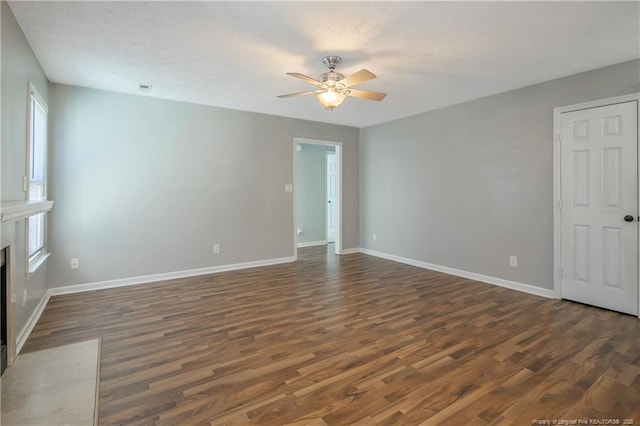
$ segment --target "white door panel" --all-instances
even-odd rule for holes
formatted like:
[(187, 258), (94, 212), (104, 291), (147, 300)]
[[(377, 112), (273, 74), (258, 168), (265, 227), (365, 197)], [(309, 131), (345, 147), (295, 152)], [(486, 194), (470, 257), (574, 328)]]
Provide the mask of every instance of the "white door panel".
[[(638, 313), (638, 161), (637, 102), (634, 101), (562, 114), (561, 170), (562, 194), (562, 251), (563, 275), (561, 285), (561, 297), (634, 315)], [(630, 223), (624, 219), (628, 214), (633, 219)]]
[(327, 174), (326, 190), (327, 194), (327, 241), (334, 242), (336, 237), (337, 225), (337, 205), (338, 201), (337, 194), (337, 165), (335, 152), (327, 152), (326, 156)]

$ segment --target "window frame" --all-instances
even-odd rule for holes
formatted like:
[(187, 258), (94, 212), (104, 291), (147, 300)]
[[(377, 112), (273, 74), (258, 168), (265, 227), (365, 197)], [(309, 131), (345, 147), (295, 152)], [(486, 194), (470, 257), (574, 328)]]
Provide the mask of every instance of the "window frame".
[[(27, 106), (27, 119), (26, 158), (24, 184), (25, 198), (28, 201), (47, 201), (48, 159), (48, 114), (49, 112), (47, 103), (38, 91), (33, 82), (28, 81)], [(43, 264), (50, 254), (47, 247), (47, 213), (43, 212), (25, 219), (25, 251), (27, 266), (27, 280)], [(42, 194), (42, 199), (34, 200), (31, 199), (31, 188), (32, 182), (31, 178), (32, 170), (31, 164), (33, 163), (32, 155), (34, 150), (35, 120), (36, 115), (35, 106), (36, 102), (45, 113), (44, 141), (42, 166), (43, 170)], [(36, 221), (38, 217), (42, 217), (41, 228), (41, 233), (42, 247), (33, 253), (30, 253), (30, 242), (31, 226), (32, 220)]]

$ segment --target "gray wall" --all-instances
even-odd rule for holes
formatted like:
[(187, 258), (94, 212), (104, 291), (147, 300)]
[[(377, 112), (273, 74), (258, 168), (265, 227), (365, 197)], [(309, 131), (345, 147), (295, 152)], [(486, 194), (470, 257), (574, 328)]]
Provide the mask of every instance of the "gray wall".
[[(431, 263), (550, 289), (553, 285), (553, 177), (552, 120), (555, 107), (632, 93), (639, 90), (640, 63), (636, 60), (559, 79), (363, 129), (360, 134), (361, 232), (361, 247)], [(509, 255), (518, 255), (518, 268), (509, 267)], [(377, 241), (373, 242), (372, 233), (377, 233)]]
[[(2, 200), (24, 199), (21, 184), (25, 163), (27, 80), (33, 81), (50, 106), (50, 159), (49, 198), (56, 201), (49, 222), (50, 260), (27, 283), (24, 279), (24, 222), (2, 230), (16, 241), (15, 260), (18, 330), (25, 324), (49, 284), (53, 287), (293, 256), (293, 199), (283, 186), (293, 182), (293, 137), (340, 141), (344, 146), (343, 248), (361, 247), (546, 288), (552, 287), (552, 107), (639, 91), (639, 61), (624, 63), (359, 130), (353, 128), (54, 84), (47, 87), (47, 80), (6, 3), (2, 1)], [(518, 255), (519, 268), (508, 267), (508, 255)], [(80, 258), (80, 270), (69, 270), (69, 259)], [(22, 288), (30, 290), (25, 309), (20, 302)], [(212, 244), (221, 243), (222, 253), (213, 255)]]
[(296, 153), (296, 182), (297, 186), (296, 203), (297, 227), (303, 229), (303, 235), (297, 235), (297, 243), (326, 241), (326, 152), (335, 151), (335, 147), (310, 144), (300, 144), (304, 148)]
[[(2, 93), (1, 122), (1, 192), (1, 201), (25, 200), (25, 194), (22, 189), (22, 178), (26, 175), (27, 133), (27, 124), (28, 81), (32, 81), (44, 99), (48, 100), (48, 81), (7, 3), (1, 1), (1, 54), (2, 70), (1, 87)], [(43, 265), (26, 281), (26, 266), (27, 268), (25, 241), (25, 220), (2, 224), (2, 240), (12, 242), (12, 286), (18, 300), (15, 305), (15, 330), (16, 336), (25, 325), (45, 293), (47, 288), (47, 263)], [(28, 296), (23, 308), (23, 291), (26, 287)]]
[[(51, 251), (49, 285), (55, 287), (293, 256), (293, 195), (285, 192), (285, 184), (293, 183), (293, 137), (341, 141), (344, 145), (344, 248), (357, 247), (359, 242), (358, 147), (358, 129), (319, 123), (62, 85), (52, 84), (50, 88), (50, 160), (52, 164), (49, 193), (56, 203), (50, 222)], [(80, 258), (80, 270), (69, 270), (70, 258)], [(221, 243), (221, 254), (213, 255), (213, 243)]]

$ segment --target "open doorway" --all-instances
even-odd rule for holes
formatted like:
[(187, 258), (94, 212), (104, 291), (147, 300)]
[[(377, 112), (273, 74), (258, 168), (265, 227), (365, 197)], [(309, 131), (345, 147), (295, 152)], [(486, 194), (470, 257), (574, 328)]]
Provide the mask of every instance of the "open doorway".
[(331, 244), (336, 254), (342, 254), (342, 201), (341, 197), (342, 189), (342, 144), (338, 142), (299, 138), (294, 138), (293, 144), (294, 162), (294, 254), (297, 259), (297, 248), (302, 247)]

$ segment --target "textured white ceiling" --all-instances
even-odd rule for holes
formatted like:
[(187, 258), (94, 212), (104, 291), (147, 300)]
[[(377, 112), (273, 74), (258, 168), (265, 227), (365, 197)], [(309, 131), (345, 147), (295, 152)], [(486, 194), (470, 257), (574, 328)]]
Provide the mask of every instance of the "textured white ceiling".
[[(11, 1), (10, 6), (50, 80), (54, 82), (136, 94), (140, 83), (153, 85), (150, 96), (256, 112), (363, 127), (567, 75), (639, 57), (639, 2), (238, 2), (47, 2)], [(276, 95), (314, 89), (311, 85), (287, 76), (285, 72), (300, 72), (315, 78), (326, 69), (320, 59), (330, 53), (345, 58), (338, 71), (346, 75), (365, 67), (379, 76), (357, 88), (388, 92), (387, 98), (380, 103), (351, 98), (333, 112), (325, 111), (312, 96), (279, 100)]]

